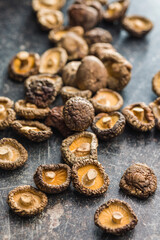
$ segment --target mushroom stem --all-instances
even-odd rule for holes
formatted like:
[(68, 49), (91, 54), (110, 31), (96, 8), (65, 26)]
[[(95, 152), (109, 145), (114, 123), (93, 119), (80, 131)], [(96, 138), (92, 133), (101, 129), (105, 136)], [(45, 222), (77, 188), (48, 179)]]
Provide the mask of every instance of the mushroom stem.
[(51, 171), (47, 171), (45, 174), (46, 177), (52, 179), (54, 179), (56, 175), (55, 172)]
[(22, 61), (27, 61), (29, 56), (29, 53), (25, 51), (22, 51), (17, 54), (17, 58), (18, 58)]
[(5, 111), (5, 107), (1, 104), (0, 105), (0, 115), (3, 115)]
[(27, 132), (30, 130), (34, 131), (38, 131), (38, 128), (36, 127), (25, 126), (21, 128), (22, 131)]
[(32, 108), (36, 109), (37, 108), (35, 104), (27, 103), (26, 104), (27, 109), (28, 108)]
[(111, 117), (104, 117), (102, 120), (103, 125), (106, 127), (111, 128)]
[(144, 25), (142, 21), (138, 19), (134, 21), (134, 25), (135, 27), (140, 29), (144, 27)]
[(144, 118), (144, 109), (140, 107), (135, 107), (134, 106), (133, 111), (135, 115), (139, 120), (143, 120)]
[(113, 222), (118, 224), (122, 222), (121, 221), (123, 217), (123, 215), (119, 212), (114, 212), (112, 215), (112, 220)]
[(88, 187), (93, 185), (97, 176), (97, 171), (95, 169), (92, 169), (88, 170), (88, 172), (84, 175), (83, 179), (83, 183), (85, 186), (89, 186)]
[(50, 58), (47, 63), (47, 67), (52, 67), (53, 65), (53, 60)]
[(46, 5), (50, 6), (54, 4), (55, 0), (40, 0), (41, 3)]
[(0, 147), (0, 158), (3, 159), (9, 158), (9, 149), (6, 147)]
[(27, 194), (23, 194), (22, 196), (21, 194), (20, 200), (21, 204), (25, 206), (27, 206), (31, 205), (33, 201), (33, 197), (32, 196)]
[(76, 149), (77, 152), (89, 153), (90, 151), (90, 144), (88, 143), (83, 143), (80, 145), (81, 146)]

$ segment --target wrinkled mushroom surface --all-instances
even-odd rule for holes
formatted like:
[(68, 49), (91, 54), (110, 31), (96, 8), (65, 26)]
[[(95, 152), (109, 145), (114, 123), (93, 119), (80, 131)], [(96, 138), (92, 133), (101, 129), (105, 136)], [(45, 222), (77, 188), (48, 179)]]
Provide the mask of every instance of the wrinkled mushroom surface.
[(64, 67), (62, 71), (62, 78), (64, 85), (68, 86), (77, 87), (76, 78), (77, 71), (81, 63), (80, 61), (72, 61), (68, 63), (64, 66)]
[(67, 0), (32, 0), (32, 6), (33, 10), (37, 12), (38, 11), (43, 10), (41, 9), (46, 9), (53, 10), (60, 9), (65, 5), (66, 1)]
[(97, 28), (92, 29), (86, 32), (85, 31), (84, 37), (88, 44), (89, 45), (96, 43), (110, 43), (112, 40), (112, 36), (109, 31), (106, 30), (102, 28), (97, 27)]
[(3, 106), (5, 109), (10, 108), (12, 108), (14, 103), (12, 100), (6, 97), (2, 96), (0, 96), (0, 105), (4, 105)]
[(160, 97), (160, 71), (157, 73), (156, 73), (152, 80), (152, 89), (158, 97), (159, 95)]
[(155, 124), (158, 130), (159, 129), (160, 131), (160, 98), (157, 98), (154, 102), (150, 103), (149, 106), (152, 110), (153, 114), (155, 118)]
[(10, 99), (6, 97), (0, 96), (0, 130), (2, 130), (8, 127), (10, 127), (10, 124), (16, 119), (16, 115), (13, 109), (11, 109), (13, 106), (14, 102)]
[(90, 99), (92, 95), (92, 92), (89, 90), (80, 90), (76, 88), (69, 86), (65, 86), (63, 87), (62, 87), (61, 91), (61, 95), (64, 102), (64, 103), (68, 100), (73, 97), (81, 97), (86, 99)]

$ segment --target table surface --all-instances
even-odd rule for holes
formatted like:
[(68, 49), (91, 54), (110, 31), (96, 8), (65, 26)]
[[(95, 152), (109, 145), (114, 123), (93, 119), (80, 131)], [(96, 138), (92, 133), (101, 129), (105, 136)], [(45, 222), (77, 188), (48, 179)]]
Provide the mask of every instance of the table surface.
[[(138, 200), (135, 198), (124, 195), (119, 189), (119, 181), (125, 169), (135, 162), (145, 163), (154, 169), (159, 183), (160, 179), (159, 169), (160, 169), (159, 153), (160, 141), (160, 133), (155, 129), (148, 133), (137, 133), (127, 126), (124, 133), (111, 141), (105, 143), (99, 142), (98, 153), (99, 160), (103, 165), (110, 178), (110, 185), (107, 193), (103, 196), (95, 198), (89, 198), (82, 196), (75, 191), (72, 186), (66, 191), (60, 194), (48, 196), (49, 200), (49, 204), (42, 214), (30, 219), (22, 219), (10, 211), (6, 201), (7, 195), (10, 190), (20, 185), (28, 184), (35, 186), (33, 180), (33, 173), (40, 164), (47, 164), (64, 162), (61, 158), (60, 147), (62, 140), (61, 136), (55, 133), (52, 138), (45, 142), (39, 143), (33, 143), (17, 135), (10, 130), (5, 130), (0, 133), (0, 138), (7, 137), (11, 137), (15, 138), (26, 147), (29, 153), (29, 158), (26, 164), (20, 169), (9, 172), (0, 170), (0, 239), (7, 240), (31, 239), (38, 240), (54, 239), (59, 240), (108, 240), (118, 239), (121, 240), (156, 240), (160, 239), (160, 210), (159, 206), (160, 198), (159, 184), (155, 195), (146, 200)], [(122, 30), (118, 26), (103, 24), (103, 26), (111, 32), (113, 36), (113, 46), (133, 64), (133, 69), (132, 80), (122, 93), (125, 106), (134, 102), (143, 101), (148, 104), (156, 98), (151, 88), (151, 80), (153, 76), (160, 68), (160, 56), (159, 52), (160, 32), (160, 13), (159, 15), (160, 4), (160, 0), (147, 0), (143, 1), (135, 0), (131, 1), (131, 5), (128, 14), (140, 14), (148, 17), (153, 21), (155, 26), (152, 32), (145, 39), (136, 39), (128, 37), (127, 33)], [(24, 88), (23, 83), (17, 83), (10, 80), (7, 74), (7, 67), (10, 59), (20, 50), (27, 50), (37, 52), (41, 54), (47, 49), (53, 46), (48, 40), (46, 32), (42, 32), (32, 11), (30, 0), (0, 0), (0, 95), (9, 97), (15, 101), (24, 98)], [(135, 211), (139, 220), (138, 224), (134, 230), (122, 237), (116, 237), (106, 234), (94, 225), (93, 217), (96, 209), (103, 203), (112, 198), (116, 198), (127, 201)], [(62, 100), (58, 97), (53, 106), (62, 104)], [(68, 0), (67, 5), (63, 10), (66, 14), (66, 9), (72, 1)], [(67, 16), (65, 13), (65, 22), (67, 25)]]

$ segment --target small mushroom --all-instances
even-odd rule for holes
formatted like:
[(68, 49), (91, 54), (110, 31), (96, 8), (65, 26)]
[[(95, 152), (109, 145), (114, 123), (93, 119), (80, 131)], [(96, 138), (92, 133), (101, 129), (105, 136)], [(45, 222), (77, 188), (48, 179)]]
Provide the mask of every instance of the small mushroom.
[(71, 98), (66, 102), (63, 110), (64, 120), (68, 128), (74, 131), (83, 131), (87, 129), (91, 124), (93, 120), (94, 116), (94, 109), (92, 105), (88, 100), (81, 97), (75, 97)]
[(160, 97), (158, 98), (153, 102), (149, 104), (149, 106), (152, 110), (153, 114), (155, 118), (155, 124), (158, 130), (160, 130)]
[(83, 132), (75, 134), (71, 136), (70, 136), (64, 140), (63, 140), (62, 144), (61, 149), (62, 156), (64, 160), (68, 165), (72, 165), (78, 162), (79, 161), (90, 159), (91, 160), (97, 160), (97, 153), (98, 141), (95, 134), (94, 134), (90, 132)]
[(117, 136), (121, 134), (124, 130), (126, 121), (125, 122), (125, 118), (122, 113), (116, 112), (105, 114), (107, 113), (101, 113), (96, 116), (93, 121), (91, 126), (92, 130), (96, 135), (99, 139), (104, 140), (108, 140)]
[(71, 179), (71, 170), (69, 166), (65, 164), (54, 164), (50, 165), (40, 165), (37, 169), (34, 175), (34, 181), (37, 187), (42, 191), (46, 193), (50, 193), (51, 194), (55, 193), (59, 193), (66, 190), (69, 187)]
[(28, 158), (28, 154), (25, 148), (19, 143), (14, 139), (10, 138), (4, 138), (0, 140), (0, 168), (2, 169), (9, 170), (13, 170), (24, 165)]
[(160, 71), (157, 73), (156, 73), (152, 80), (152, 89), (158, 97), (159, 95), (160, 97)]
[(157, 188), (157, 179), (152, 169), (145, 164), (138, 163), (134, 163), (136, 164), (131, 165), (125, 172), (122, 177), (119, 185), (121, 189), (129, 195), (131, 195), (140, 198), (147, 198), (155, 192)]
[(23, 185), (25, 186), (21, 186), (17, 187), (9, 192), (7, 200), (9, 206), (13, 212), (22, 217), (30, 217), (38, 214), (42, 212), (46, 206), (48, 202), (47, 196), (45, 194), (29, 185)]
[(46, 73), (55, 74), (61, 71), (63, 67), (64, 67), (66, 63), (68, 58), (67, 53), (63, 48), (58, 47), (56, 48), (52, 48), (44, 52), (42, 56), (41, 57), (39, 71), (39, 73)]
[(74, 164), (72, 168), (72, 173), (73, 185), (77, 191), (85, 195), (90, 196), (94, 196), (101, 195), (107, 191), (109, 184), (109, 178), (105, 171), (103, 167), (98, 161), (92, 160), (83, 160)]
[(27, 138), (32, 141), (37, 142), (45, 141), (46, 140), (50, 138), (53, 133), (52, 132), (50, 128), (43, 124), (37, 121), (18, 120), (17, 120), (12, 123), (12, 128), (19, 134)]
[(123, 103), (123, 99), (120, 94), (112, 90), (105, 88), (106, 89), (101, 89), (98, 91), (97, 91), (96, 95), (92, 98), (90, 100), (92, 103), (94, 107), (96, 112), (110, 112), (119, 110), (122, 107)]
[(152, 30), (153, 26), (153, 24), (150, 20), (145, 17), (134, 15), (132, 16), (126, 16), (122, 21), (122, 27), (131, 35), (138, 38), (143, 37)]
[(108, 43), (112, 42), (112, 36), (109, 31), (106, 30), (102, 28), (97, 28), (99, 27), (92, 29), (88, 31), (84, 34), (84, 37), (86, 41), (88, 44), (89, 45), (96, 43)]
[(43, 9), (55, 10), (60, 9), (65, 5), (66, 1), (67, 0), (32, 0), (32, 7), (35, 12), (39, 11)]
[(77, 71), (76, 78), (76, 83), (79, 89), (84, 90), (89, 90), (93, 92), (93, 93), (102, 88), (106, 87), (108, 77), (107, 72), (104, 65), (97, 57), (93, 56), (87, 56), (85, 57), (84, 57)]
[(65, 66), (62, 71), (62, 77), (64, 85), (68, 86), (77, 87), (76, 81), (76, 77), (77, 71), (81, 63), (80, 61), (72, 61), (67, 64)]
[(136, 103), (128, 106), (123, 109), (122, 112), (126, 118), (127, 123), (133, 128), (139, 131), (145, 132), (151, 130), (155, 125), (155, 121), (154, 116), (151, 109), (144, 103)]
[(61, 95), (64, 102), (64, 103), (68, 100), (73, 97), (81, 97), (86, 99), (90, 99), (91, 95), (92, 97), (92, 92), (89, 90), (80, 90), (76, 88), (68, 86), (66, 86), (62, 88), (61, 91)]
[(17, 53), (10, 62), (9, 65), (9, 70), (8, 68), (9, 73), (9, 77), (14, 80), (20, 82), (24, 81), (29, 76), (37, 74), (39, 70), (40, 58), (39, 54), (35, 53), (31, 53), (24, 51), (20, 51), (22, 52)]
[(94, 217), (95, 225), (96, 225), (106, 232), (115, 235), (121, 235), (125, 233), (130, 230), (134, 229), (138, 221), (137, 217), (132, 209), (129, 205), (129, 204), (123, 201), (121, 201), (117, 199), (111, 199), (106, 203), (102, 204), (96, 211)]
[(114, 47), (110, 44), (109, 43), (105, 43), (101, 42), (103, 43), (95, 43), (91, 45), (89, 52), (90, 55), (93, 55), (101, 59), (102, 59), (102, 57), (105, 51), (108, 50), (116, 51)]

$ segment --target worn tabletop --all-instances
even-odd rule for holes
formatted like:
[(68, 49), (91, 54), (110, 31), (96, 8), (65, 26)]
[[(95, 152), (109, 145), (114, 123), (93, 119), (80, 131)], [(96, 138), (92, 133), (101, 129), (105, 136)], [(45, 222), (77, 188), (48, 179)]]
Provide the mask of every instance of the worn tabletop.
[[(64, 240), (111, 240), (115, 239), (122, 240), (160, 240), (160, 197), (159, 184), (155, 195), (146, 200), (138, 200), (135, 198), (124, 195), (119, 189), (119, 181), (125, 169), (135, 162), (145, 163), (153, 168), (158, 178), (158, 184), (160, 181), (160, 159), (159, 155), (160, 141), (160, 133), (155, 129), (148, 133), (138, 133), (134, 131), (127, 126), (125, 130), (124, 134), (111, 141), (105, 143), (99, 142), (98, 153), (99, 160), (103, 165), (110, 178), (110, 185), (107, 193), (103, 196), (95, 198), (89, 198), (82, 196), (75, 191), (72, 186), (66, 191), (60, 194), (49, 196), (49, 204), (43, 213), (39, 216), (29, 219), (22, 219), (11, 212), (6, 202), (8, 192), (16, 186), (28, 184), (35, 186), (33, 180), (33, 173), (40, 164), (60, 163), (64, 161), (61, 158), (60, 147), (62, 140), (61, 136), (55, 132), (52, 138), (45, 142), (39, 143), (32, 143), (13, 133), (11, 129), (0, 132), (0, 138), (7, 137), (12, 137), (16, 139), (25, 146), (29, 153), (29, 158), (26, 164), (20, 169), (10, 172), (0, 170), (0, 240), (38, 239), (45, 240), (49, 239)], [(136, 0), (132, 0), (130, 8), (128, 12), (131, 14), (141, 14), (147, 16), (153, 21), (155, 26), (153, 30), (146, 38), (138, 40), (130, 37), (118, 26), (104, 24), (105, 28), (109, 30), (113, 35), (113, 46), (133, 64), (133, 72), (131, 81), (122, 93), (125, 106), (138, 101), (143, 101), (147, 104), (156, 98), (151, 89), (151, 80), (153, 76), (160, 68), (160, 51), (159, 47), (160, 39), (160, 13), (159, 15), (160, 4), (160, 0), (148, 0), (142, 1)], [(0, 95), (9, 97), (14, 101), (24, 98), (24, 88), (23, 83), (17, 83), (10, 80), (7, 75), (7, 68), (9, 60), (20, 50), (27, 50), (37, 52), (41, 54), (47, 49), (53, 46), (48, 40), (46, 32), (42, 32), (36, 21), (36, 17), (32, 11), (30, 0), (0, 0)], [(94, 213), (98, 206), (111, 198), (117, 198), (127, 201), (135, 211), (139, 220), (138, 224), (134, 230), (122, 237), (115, 237), (106, 234), (95, 226), (93, 219)], [(63, 10), (65, 14), (65, 25), (67, 21), (66, 9), (72, 1), (68, 0), (67, 5)], [(53, 105), (58, 105), (62, 104), (62, 100), (59, 96)]]

